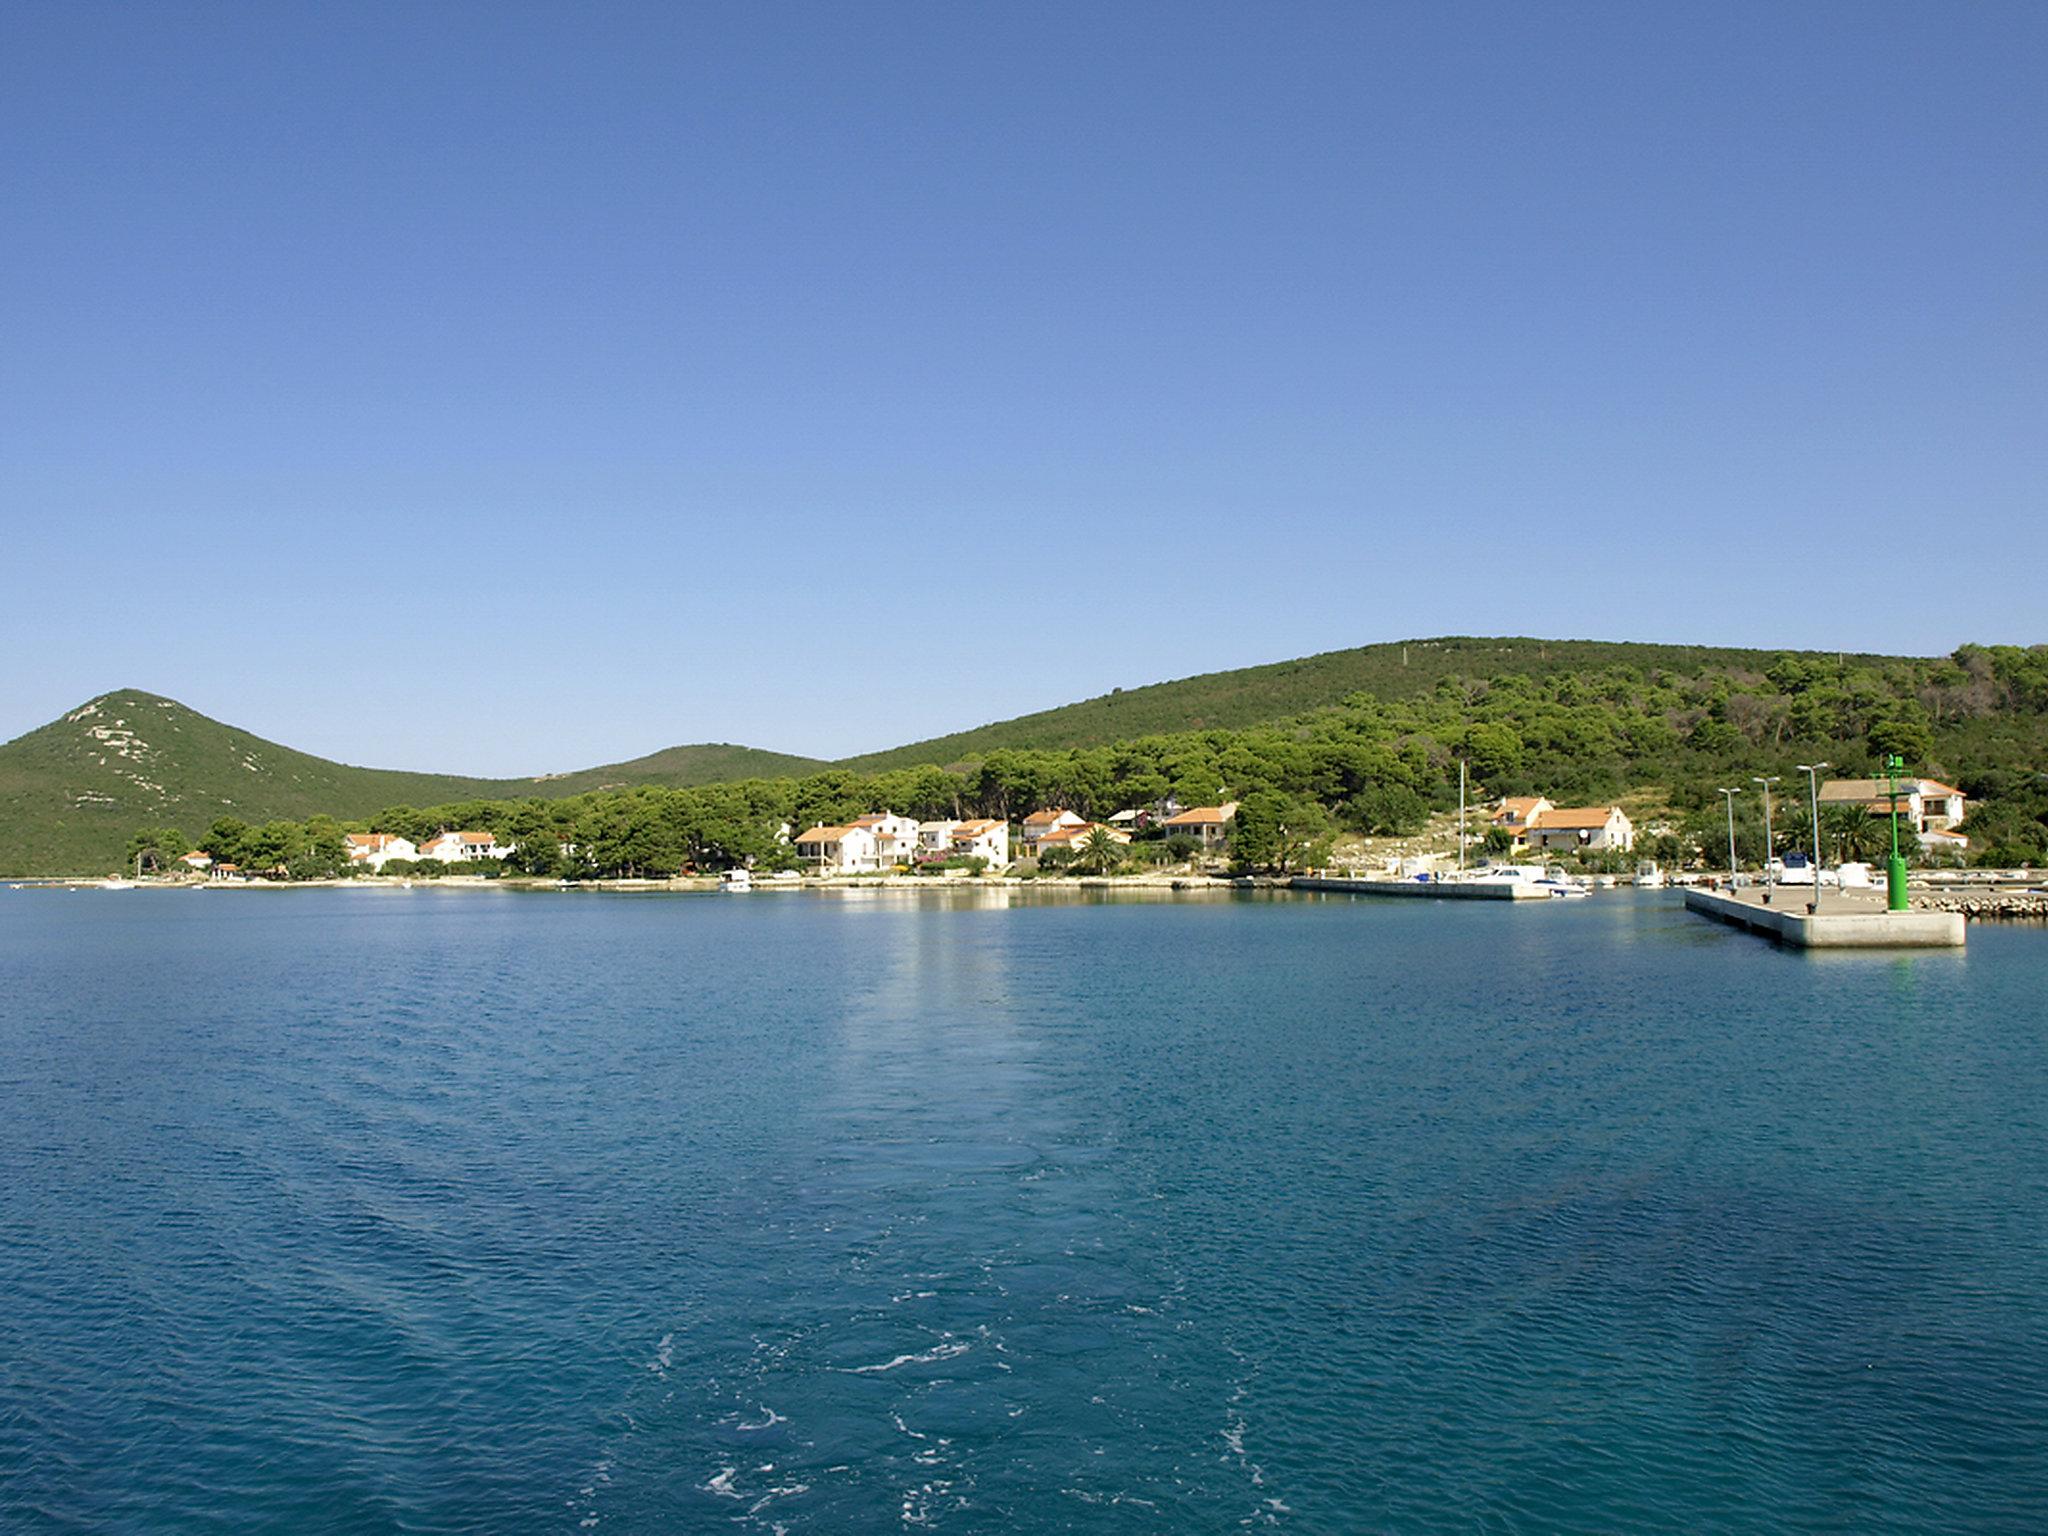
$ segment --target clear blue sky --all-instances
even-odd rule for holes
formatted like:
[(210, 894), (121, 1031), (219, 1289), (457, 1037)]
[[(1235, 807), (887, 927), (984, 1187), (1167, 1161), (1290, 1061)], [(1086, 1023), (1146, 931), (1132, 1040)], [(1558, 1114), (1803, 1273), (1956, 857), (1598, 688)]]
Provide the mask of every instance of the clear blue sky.
[(1562, 5), (100, 5), (18, 0), (0, 42), (0, 738), (113, 686), (143, 686), (301, 748), (372, 765), (511, 773), (566, 769), (693, 739), (845, 754), (1171, 676), (1409, 635), (1495, 633), (1943, 652), (1960, 642), (2048, 639), (2048, 8), (2038, 4)]

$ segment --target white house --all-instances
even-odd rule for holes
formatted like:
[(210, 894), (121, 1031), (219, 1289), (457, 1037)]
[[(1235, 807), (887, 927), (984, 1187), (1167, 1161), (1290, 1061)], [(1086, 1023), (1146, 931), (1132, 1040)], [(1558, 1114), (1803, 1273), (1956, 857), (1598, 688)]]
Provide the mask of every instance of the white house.
[(1920, 841), (1924, 849), (1930, 852), (1940, 851), (1958, 854), (1966, 853), (1969, 846), (1969, 837), (1950, 828), (1934, 828), (1920, 834)]
[(195, 849), (181, 856), (177, 862), (189, 870), (196, 872), (204, 872), (211, 868), (213, 861), (209, 853)]
[(958, 823), (951, 836), (951, 852), (958, 857), (979, 857), (987, 860), (990, 868), (1003, 869), (1011, 862), (1009, 828), (1006, 821), (987, 819), (974, 819)]
[(503, 859), (516, 851), (516, 845), (498, 843), (494, 834), (486, 831), (463, 830), (442, 832), (419, 848), (418, 857), (451, 864), (491, 859)]
[(919, 823), (913, 819), (888, 812), (865, 815), (856, 819), (848, 825), (870, 832), (875, 840), (877, 857), (884, 863), (909, 863), (915, 858), (920, 848)]
[(1177, 835), (1197, 837), (1205, 851), (1220, 847), (1227, 842), (1231, 823), (1239, 804), (1231, 801), (1218, 806), (1195, 807), (1166, 818), (1161, 824), (1169, 837)]
[(1070, 810), (1062, 809), (1041, 809), (1025, 817), (1022, 823), (1024, 850), (1026, 857), (1035, 857), (1043, 840), (1056, 830), (1086, 825), (1085, 819)]
[(1591, 807), (1547, 807), (1524, 833), (1529, 846), (1545, 850), (1608, 849), (1627, 851), (1633, 847), (1634, 831), (1632, 823), (1620, 807), (1611, 805)]
[(957, 819), (940, 819), (920, 822), (918, 826), (918, 845), (920, 857), (935, 858), (950, 856), (952, 848), (954, 831), (965, 824)]
[[(1967, 799), (1960, 790), (1934, 779), (1917, 777), (1900, 779), (1898, 807), (1902, 820), (1909, 820), (1919, 835), (1952, 830), (1964, 820)], [(1862, 804), (1873, 814), (1890, 815), (1889, 781), (1869, 779), (1826, 780), (1818, 791), (1821, 804)]]
[(352, 833), (346, 835), (344, 841), (346, 854), (351, 864), (362, 864), (379, 871), (389, 860), (413, 861), (421, 857), (418, 848), (408, 839), (390, 834), (376, 833)]
[(1491, 826), (1508, 832), (1518, 841), (1525, 840), (1530, 830), (1545, 813), (1555, 809), (1554, 803), (1547, 798), (1539, 797), (1509, 797), (1503, 799), (1491, 818)]
[(877, 837), (870, 828), (857, 825), (827, 826), (821, 824), (795, 836), (794, 845), (799, 857), (817, 866), (818, 872), (827, 874), (873, 872), (883, 867)]

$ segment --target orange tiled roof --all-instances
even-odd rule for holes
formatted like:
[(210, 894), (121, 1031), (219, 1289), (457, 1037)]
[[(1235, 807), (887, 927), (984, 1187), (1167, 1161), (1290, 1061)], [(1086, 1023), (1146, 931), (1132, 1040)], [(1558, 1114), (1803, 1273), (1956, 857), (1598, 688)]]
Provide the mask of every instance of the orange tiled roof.
[(857, 824), (829, 827), (821, 824), (796, 837), (793, 841), (798, 844), (809, 843), (826, 843), (842, 841), (847, 835), (856, 829)]
[(1543, 813), (1533, 830), (1538, 831), (1596, 829), (1605, 826), (1611, 818), (1619, 812), (1619, 807), (1613, 806), (1554, 808)]

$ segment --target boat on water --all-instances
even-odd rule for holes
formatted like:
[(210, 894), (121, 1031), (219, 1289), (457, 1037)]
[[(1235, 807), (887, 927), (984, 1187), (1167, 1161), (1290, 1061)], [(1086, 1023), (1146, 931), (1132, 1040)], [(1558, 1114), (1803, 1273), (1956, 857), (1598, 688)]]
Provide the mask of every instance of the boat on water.
[(737, 894), (750, 893), (753, 888), (751, 872), (743, 868), (734, 868), (726, 871), (721, 875), (718, 889), (723, 892)]
[(131, 890), (137, 888), (135, 881), (115, 876), (111, 876), (99, 882), (97, 888), (104, 890)]
[(1665, 887), (1668, 883), (1667, 877), (1656, 862), (1652, 860), (1640, 860), (1637, 864), (1632, 883), (1638, 888), (1657, 889)]
[(1583, 897), (1590, 894), (1590, 883), (1567, 874), (1560, 866), (1545, 868), (1533, 865), (1493, 864), (1453, 873), (1415, 877), (1426, 881), (1433, 878), (1437, 883), (1494, 887), (1517, 887), (1551, 897)]

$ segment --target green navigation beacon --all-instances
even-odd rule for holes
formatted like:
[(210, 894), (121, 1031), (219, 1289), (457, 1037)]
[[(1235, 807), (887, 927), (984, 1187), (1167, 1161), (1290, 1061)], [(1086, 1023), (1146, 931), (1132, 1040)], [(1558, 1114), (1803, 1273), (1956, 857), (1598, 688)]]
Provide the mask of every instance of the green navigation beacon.
[(1887, 870), (1888, 911), (1907, 911), (1909, 906), (1907, 891), (1907, 868), (1899, 850), (1898, 824), (1899, 774), (1905, 764), (1899, 753), (1887, 754), (1884, 765), (1889, 778), (1892, 844)]

